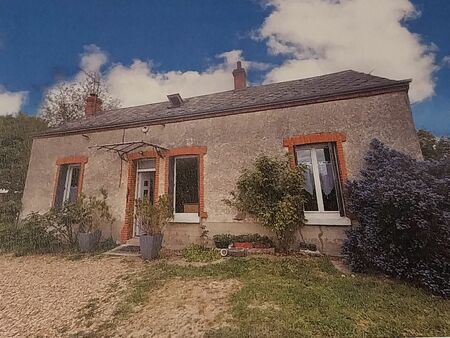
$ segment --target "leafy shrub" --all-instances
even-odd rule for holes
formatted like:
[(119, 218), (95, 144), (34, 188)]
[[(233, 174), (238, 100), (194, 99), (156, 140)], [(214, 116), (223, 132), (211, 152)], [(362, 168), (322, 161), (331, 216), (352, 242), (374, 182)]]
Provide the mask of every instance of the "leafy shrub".
[(22, 255), (40, 253), (53, 252), (60, 249), (61, 244), (55, 236), (53, 231), (49, 231), (42, 215), (36, 213), (32, 213), (19, 224), (3, 225), (0, 229), (0, 248), (4, 251), (9, 252), (13, 252), (17, 255)]
[(304, 250), (317, 251), (317, 245), (316, 245), (312, 243), (303, 242), (299, 242), (297, 248), (299, 250)]
[(373, 140), (366, 159), (367, 167), (361, 173), (362, 179), (348, 184), (348, 209), (359, 220), (359, 226), (350, 229), (347, 234), (348, 238), (343, 247), (343, 252), (354, 271), (377, 271), (409, 281), (445, 297), (450, 297), (450, 161), (438, 162), (416, 161), (408, 156), (387, 147), (377, 140)]
[(273, 241), (267, 236), (263, 236), (259, 234), (247, 234), (239, 235), (223, 234), (213, 236), (213, 239), (217, 248), (228, 248), (229, 245), (236, 242), (238, 243), (247, 242), (251, 242), (251, 243), (264, 245), (269, 247), (273, 247)]
[(78, 232), (82, 232), (86, 233), (91, 232), (101, 227), (112, 224), (114, 220), (106, 203), (107, 195), (106, 190), (100, 190), (102, 197), (98, 198), (94, 196), (87, 197), (83, 195), (74, 203), (65, 203), (60, 209), (53, 208), (42, 216), (44, 222), (46, 222), (48, 229), (52, 231), (62, 244), (72, 247), (77, 246), (77, 236)]
[(230, 234), (218, 234), (220, 235), (215, 235), (213, 236), (213, 240), (215, 244), (216, 248), (228, 248), (228, 247), (232, 242), (233, 244), (233, 238), (234, 236)]
[(75, 203), (66, 203), (59, 209), (54, 208), (43, 214), (33, 213), (28, 216), (18, 224), (6, 225), (0, 226), (0, 250), (13, 252), (19, 255), (54, 252), (66, 249), (72, 250), (76, 248), (77, 244), (77, 235), (79, 231), (87, 232), (91, 231), (100, 225), (104, 225), (113, 222), (113, 218), (106, 203), (107, 193), (102, 190), (102, 198), (90, 197), (83, 196)]
[(220, 259), (220, 255), (218, 251), (214, 249), (208, 248), (204, 246), (196, 244), (192, 244), (184, 249), (182, 253), (184, 258), (189, 262), (209, 262)]
[(173, 217), (173, 211), (172, 205), (168, 196), (167, 195), (163, 195), (158, 198), (157, 203), (153, 203), (148, 199), (138, 200), (135, 212), (137, 220), (139, 221), (140, 227), (143, 232), (148, 235), (153, 235), (162, 233), (162, 230)]
[(53, 233), (58, 239), (61, 244), (71, 247), (75, 247), (77, 244), (77, 233), (84, 223), (88, 222), (89, 215), (89, 211), (84, 208), (81, 201), (76, 203), (66, 203), (59, 209), (54, 208), (41, 216), (43, 221), (46, 225), (47, 229)]
[(114, 218), (111, 214), (109, 207), (106, 201), (108, 196), (106, 190), (100, 188), (100, 192), (102, 197), (98, 198), (94, 196), (90, 196), (88, 197), (82, 196), (78, 203), (78, 207), (83, 215), (82, 222), (79, 223), (78, 231), (81, 232), (88, 233), (100, 228), (110, 225), (114, 222)]
[(17, 196), (13, 194), (7, 193), (5, 199), (7, 200), (4, 200), (0, 201), (0, 223), (8, 224), (12, 224), (17, 223), (19, 212), (20, 214), (21, 204), (20, 200), (17, 200)]
[(304, 167), (300, 166), (291, 167), (289, 160), (283, 161), (276, 158), (272, 158), (263, 155), (258, 157), (251, 168), (244, 169), (237, 181), (236, 190), (231, 193), (231, 199), (225, 201), (227, 204), (236, 208), (240, 211), (250, 214), (257, 222), (270, 229), (276, 234), (278, 241), (279, 249), (286, 251), (293, 240), (295, 231), (305, 224), (304, 211), (305, 194), (303, 190), (304, 186)]
[(18, 232), (17, 225), (14, 223), (0, 223), (0, 251), (7, 252), (9, 252), (13, 250), (15, 238), (17, 237), (17, 230)]
[(419, 139), (421, 150), (423, 155), (426, 160), (441, 160), (446, 158), (450, 158), (450, 137), (437, 137), (430, 132), (426, 130), (419, 130), (417, 133)]

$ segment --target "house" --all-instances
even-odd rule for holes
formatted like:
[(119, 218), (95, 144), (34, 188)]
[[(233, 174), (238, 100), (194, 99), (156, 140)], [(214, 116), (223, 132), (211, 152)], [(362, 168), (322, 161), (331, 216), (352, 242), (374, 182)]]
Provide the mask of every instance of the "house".
[(199, 241), (203, 230), (207, 230), (210, 237), (222, 233), (268, 233), (258, 225), (236, 216), (236, 212), (222, 202), (228, 197), (242, 168), (249, 166), (257, 155), (262, 153), (272, 155), (290, 153), (295, 155), (295, 161), (308, 165), (306, 189), (311, 198), (305, 209), (308, 225), (301, 230), (304, 240), (318, 245), (319, 249), (328, 254), (339, 254), (340, 246), (345, 236), (345, 229), (351, 225), (342, 196), (343, 185), (346, 180), (358, 177), (370, 141), (375, 138), (398, 150), (418, 158), (422, 157), (412, 117), (408, 96), (409, 80), (396, 81), (350, 70), (311, 78), (257, 86), (247, 86), (246, 73), (239, 61), (233, 73), (235, 90), (183, 99), (179, 94), (168, 95), (168, 101), (101, 112), (101, 100), (94, 95), (87, 97), (85, 118), (45, 131), (34, 138), (30, 162), (23, 199), (23, 216), (33, 211), (43, 212), (68, 200), (73, 201), (82, 193), (97, 194), (102, 187), (108, 191), (108, 202), (117, 221), (111, 229), (103, 229), (104, 236), (112, 235), (117, 241), (125, 242), (139, 235), (140, 230), (133, 220), (133, 210), (136, 198), (156, 199), (159, 194), (168, 193), (173, 197), (175, 214), (174, 221), (165, 229), (164, 246), (177, 249)]

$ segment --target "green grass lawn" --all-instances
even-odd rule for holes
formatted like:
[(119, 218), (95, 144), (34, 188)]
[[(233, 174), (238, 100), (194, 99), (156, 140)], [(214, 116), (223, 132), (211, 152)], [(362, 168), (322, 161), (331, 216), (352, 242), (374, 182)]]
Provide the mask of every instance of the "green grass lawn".
[(242, 281), (243, 287), (231, 296), (231, 319), (228, 326), (208, 333), (209, 337), (346, 337), (446, 336), (450, 334), (450, 302), (430, 295), (421, 290), (400, 282), (378, 277), (359, 275), (351, 276), (342, 274), (334, 268), (327, 258), (252, 258), (250, 259), (229, 259), (222, 263), (200, 267), (180, 266), (164, 263), (149, 266), (132, 284), (128, 298), (118, 307), (117, 316), (125, 315), (133, 307), (146, 301), (148, 292), (158, 287), (171, 278), (177, 277), (186, 279), (202, 277), (210, 277), (218, 279), (234, 278)]

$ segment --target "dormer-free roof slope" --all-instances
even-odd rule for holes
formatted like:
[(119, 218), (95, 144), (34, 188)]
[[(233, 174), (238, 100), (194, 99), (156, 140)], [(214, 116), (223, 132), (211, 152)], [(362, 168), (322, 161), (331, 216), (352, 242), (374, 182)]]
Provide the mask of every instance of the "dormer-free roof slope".
[(374, 95), (384, 92), (408, 90), (410, 80), (392, 80), (350, 70), (314, 77), (290, 81), (250, 87), (183, 99), (183, 105), (174, 108), (169, 102), (161, 102), (100, 112), (87, 118), (83, 118), (48, 130), (37, 137), (44, 137), (138, 126), (160, 124), (204, 118), (210, 118), (220, 116), (245, 113), (275, 108), (292, 106), (343, 99), (360, 96)]

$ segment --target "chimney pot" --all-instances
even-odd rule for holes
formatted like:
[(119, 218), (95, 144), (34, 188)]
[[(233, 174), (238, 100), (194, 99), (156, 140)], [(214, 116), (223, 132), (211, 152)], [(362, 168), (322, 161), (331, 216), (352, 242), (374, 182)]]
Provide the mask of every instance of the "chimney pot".
[(234, 81), (234, 89), (236, 90), (243, 89), (247, 87), (246, 72), (244, 68), (242, 68), (242, 66), (241, 61), (237, 61), (237, 68), (233, 70), (232, 75), (233, 73)]
[(102, 110), (102, 101), (95, 93), (91, 93), (86, 99), (85, 110), (85, 117), (89, 117), (93, 116), (98, 112)]

